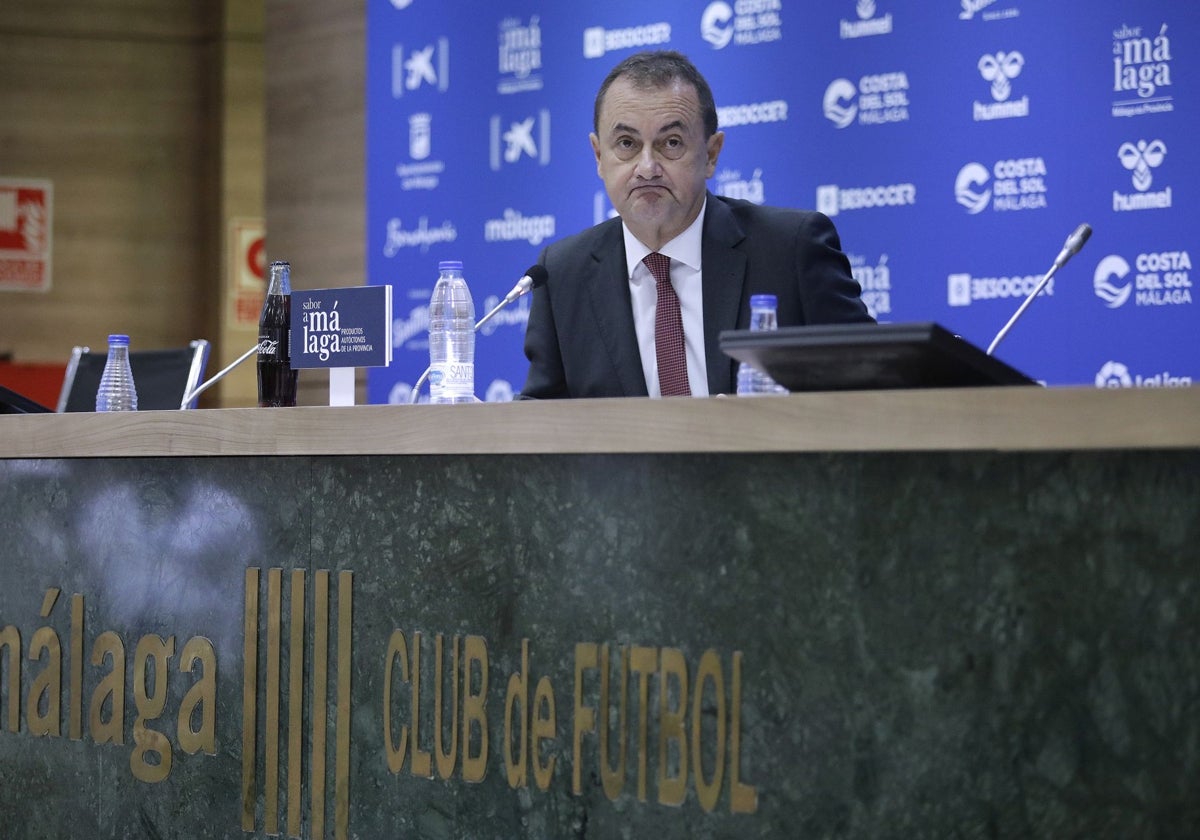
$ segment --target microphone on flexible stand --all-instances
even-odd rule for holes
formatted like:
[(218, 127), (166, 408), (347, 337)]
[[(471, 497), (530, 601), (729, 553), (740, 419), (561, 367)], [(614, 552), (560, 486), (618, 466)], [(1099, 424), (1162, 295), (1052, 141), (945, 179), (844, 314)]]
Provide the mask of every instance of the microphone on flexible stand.
[(991, 356), (996, 347), (1034, 299), (1043, 289), (1054, 274), (1069, 261), (1069, 259), (1079, 252), (1092, 234), (1092, 227), (1086, 223), (1082, 223), (1071, 233), (1050, 269), (1043, 277), (1037, 286), (1027, 297), (1011, 318), (995, 337), (986, 351), (986, 355)]
[[(502, 309), (536, 288), (543, 286), (548, 278), (547, 270), (541, 264), (535, 264), (529, 268), (504, 298), (474, 325), (474, 331), (478, 332), (483, 325)], [(410, 404), (415, 404), (418, 400), (421, 387), (429, 377), (432, 369), (430, 365), (421, 375), (412, 389), (410, 399)]]
[(236, 360), (211, 378), (191, 391), (184, 394), (180, 408), (185, 411), (189, 404), (204, 391), (222, 379), (235, 368), (245, 361), (252, 355), (256, 354), (260, 348), (257, 343)]

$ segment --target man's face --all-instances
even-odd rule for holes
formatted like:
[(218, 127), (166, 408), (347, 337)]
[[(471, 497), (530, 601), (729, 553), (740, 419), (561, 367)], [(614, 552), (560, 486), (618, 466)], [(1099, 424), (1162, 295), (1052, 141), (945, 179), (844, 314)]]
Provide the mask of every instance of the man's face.
[(705, 141), (703, 122), (696, 92), (691, 85), (678, 80), (663, 88), (638, 88), (622, 77), (614, 81), (605, 94), (601, 107), (598, 132), (590, 135), (599, 173), (613, 206), (636, 237), (647, 246), (655, 250), (678, 235), (695, 220), (703, 204), (707, 180), (715, 170), (724, 135), (719, 131)]

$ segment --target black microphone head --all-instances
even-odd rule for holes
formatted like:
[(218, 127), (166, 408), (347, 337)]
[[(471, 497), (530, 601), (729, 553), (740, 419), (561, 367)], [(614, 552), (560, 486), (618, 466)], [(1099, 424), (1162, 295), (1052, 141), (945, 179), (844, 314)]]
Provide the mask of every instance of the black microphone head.
[(540, 264), (534, 264), (525, 272), (524, 276), (529, 277), (532, 281), (532, 288), (537, 288), (543, 286), (547, 281), (548, 277), (548, 273), (545, 267)]

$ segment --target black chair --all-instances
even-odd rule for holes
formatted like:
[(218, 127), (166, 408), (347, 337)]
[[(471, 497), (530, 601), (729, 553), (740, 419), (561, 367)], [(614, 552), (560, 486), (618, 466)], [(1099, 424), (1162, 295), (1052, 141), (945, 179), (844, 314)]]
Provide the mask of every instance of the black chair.
[[(138, 396), (138, 410), (174, 410), (195, 408), (196, 397), (184, 405), (183, 400), (202, 380), (210, 349), (208, 340), (193, 340), (186, 348), (130, 351), (130, 364)], [(95, 412), (96, 395), (107, 358), (107, 351), (93, 352), (87, 347), (76, 346), (73, 350), (66, 372), (57, 408), (57, 412)]]

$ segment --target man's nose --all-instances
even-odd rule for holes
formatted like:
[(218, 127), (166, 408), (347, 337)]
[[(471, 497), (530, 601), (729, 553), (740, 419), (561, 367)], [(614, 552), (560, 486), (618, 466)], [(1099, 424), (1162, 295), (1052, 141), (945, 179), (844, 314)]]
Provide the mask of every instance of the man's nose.
[(643, 179), (652, 179), (658, 177), (661, 172), (661, 164), (652, 146), (648, 144), (641, 151), (637, 159), (636, 174)]

